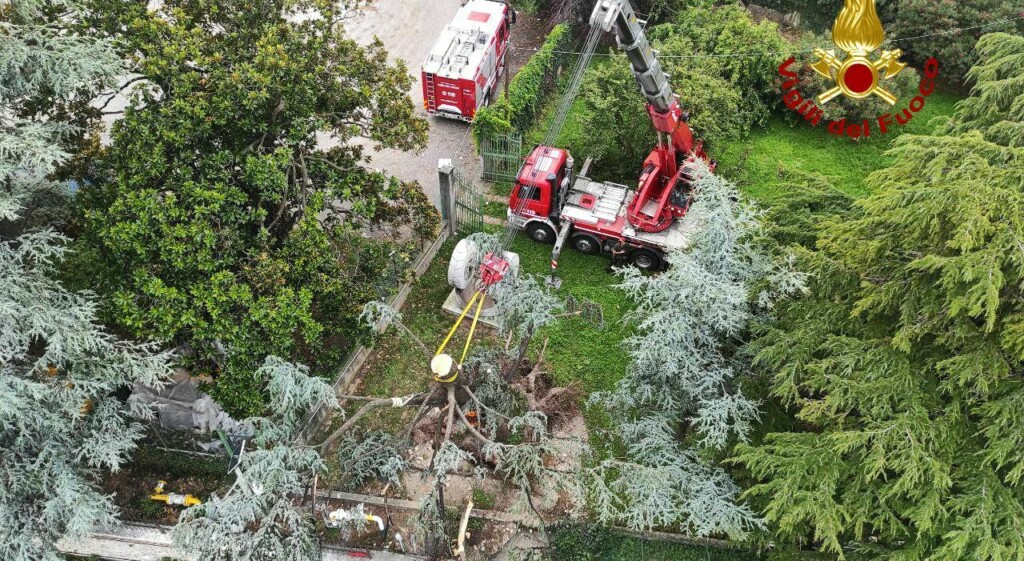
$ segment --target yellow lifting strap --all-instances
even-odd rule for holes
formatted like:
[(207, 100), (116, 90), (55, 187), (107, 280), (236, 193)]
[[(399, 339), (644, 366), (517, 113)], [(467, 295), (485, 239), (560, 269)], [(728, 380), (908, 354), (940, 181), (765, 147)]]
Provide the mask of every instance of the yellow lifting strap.
[[(466, 305), (458, 318), (437, 350), (432, 365), (442, 353), (454, 334), (458, 327), (464, 319), (474, 303), (477, 303), (477, 307), (473, 317), (473, 321), (460, 359), (458, 365), (460, 367), (468, 353), (468, 349), (473, 337), (480, 313), (481, 313), (483, 304), (486, 298), (483, 290), (477, 290)], [(442, 377), (446, 372), (443, 374), (436, 371), (434, 379), (439, 382), (446, 383), (452, 382), (457, 378), (459, 370), (457, 366), (449, 377)], [(450, 366), (450, 358), (448, 363)]]

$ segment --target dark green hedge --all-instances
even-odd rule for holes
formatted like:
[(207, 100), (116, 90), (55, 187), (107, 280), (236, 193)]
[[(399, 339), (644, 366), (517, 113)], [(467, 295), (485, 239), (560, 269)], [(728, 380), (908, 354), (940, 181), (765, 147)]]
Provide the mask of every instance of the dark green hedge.
[(507, 98), (504, 93), (489, 106), (478, 110), (472, 124), (473, 137), (478, 147), (482, 138), (489, 134), (516, 131), (523, 132), (530, 127), (543, 102), (545, 95), (554, 89), (556, 73), (562, 60), (566, 58), (564, 52), (569, 50), (569, 27), (563, 23), (554, 27), (543, 44), (520, 71), (514, 76), (509, 84)]

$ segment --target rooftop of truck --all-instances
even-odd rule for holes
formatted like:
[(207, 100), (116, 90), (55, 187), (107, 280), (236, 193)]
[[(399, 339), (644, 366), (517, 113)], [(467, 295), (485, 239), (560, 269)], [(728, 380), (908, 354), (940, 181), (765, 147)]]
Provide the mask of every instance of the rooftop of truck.
[[(548, 175), (555, 175), (562, 166), (566, 158), (566, 153), (562, 149), (547, 147), (536, 147), (525, 160), (523, 167), (518, 177), (521, 181), (524, 180), (534, 184), (542, 180), (548, 179)], [(551, 186), (557, 188), (556, 184)]]
[(421, 67), (424, 72), (452, 79), (474, 79), (488, 43), (495, 36), (504, 16), (505, 4), (486, 0), (470, 0), (456, 14), (453, 20), (441, 33)]

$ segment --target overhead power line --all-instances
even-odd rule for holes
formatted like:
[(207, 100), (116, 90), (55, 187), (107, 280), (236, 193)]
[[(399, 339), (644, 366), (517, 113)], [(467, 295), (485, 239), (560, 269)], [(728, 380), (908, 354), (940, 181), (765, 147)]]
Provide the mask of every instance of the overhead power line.
[[(758, 57), (771, 56), (780, 56), (813, 52), (818, 48), (829, 48), (835, 46), (827, 45), (794, 51), (754, 51), (718, 54), (670, 55), (658, 55), (658, 59), (689, 59)], [(1004, 23), (1011, 22), (1024, 18), (1024, 13), (1019, 16), (1012, 17), (980, 25), (955, 29), (929, 34), (892, 39), (888, 41), (895, 43), (937, 36), (943, 36), (954, 35), (966, 31), (999, 25)], [(555, 53), (562, 54), (579, 55), (584, 53), (576, 51), (570, 51), (556, 50)], [(601, 53), (595, 52), (590, 56), (615, 56), (620, 53)]]

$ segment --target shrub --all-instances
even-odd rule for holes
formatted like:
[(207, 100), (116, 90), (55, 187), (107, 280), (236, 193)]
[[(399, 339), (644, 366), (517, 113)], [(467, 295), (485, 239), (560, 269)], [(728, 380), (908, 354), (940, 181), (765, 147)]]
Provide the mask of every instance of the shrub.
[(509, 84), (507, 97), (504, 93), (489, 106), (478, 110), (474, 118), (472, 126), (473, 137), (478, 146), (482, 138), (490, 134), (515, 130), (524, 131), (529, 128), (544, 100), (544, 95), (553, 89), (557, 72), (564, 56), (560, 51), (566, 51), (569, 43), (569, 27), (563, 23), (554, 27), (540, 48), (511, 80)]
[[(699, 78), (702, 73), (714, 73), (723, 78), (739, 92), (742, 98), (739, 110), (740, 119), (749, 126), (763, 124), (767, 119), (771, 109), (778, 104), (778, 92), (774, 79), (777, 65), (792, 48), (781, 35), (775, 23), (767, 21), (755, 23), (749, 13), (739, 5), (726, 5), (714, 8), (686, 10), (678, 13), (673, 23), (656, 27), (650, 34), (661, 50), (663, 66), (673, 79), (685, 104), (686, 98), (682, 93), (693, 94), (704, 85)], [(696, 70), (690, 80), (680, 80), (680, 70)], [(715, 57), (693, 58), (675, 58), (690, 55), (720, 55)], [(764, 56), (751, 56), (746, 53), (764, 53)], [(724, 56), (731, 54), (743, 54), (743, 56)], [(746, 133), (745, 129), (733, 132)]]
[[(778, 62), (790, 48), (772, 22), (754, 23), (750, 15), (741, 6), (729, 6), (677, 12), (672, 23), (656, 26), (649, 35), (682, 106), (691, 112), (690, 125), (712, 151), (715, 145), (745, 136), (752, 126), (764, 123), (780, 98), (775, 78)], [(610, 60), (592, 65), (584, 79), (578, 103), (582, 131), (570, 137), (566, 135), (570, 150), (600, 160), (600, 169), (617, 180), (632, 180), (656, 138), (645, 109), (645, 101), (636, 84), (625, 56), (617, 55)], [(762, 57), (732, 57), (715, 55), (764, 51), (772, 54)]]
[[(905, 50), (913, 63), (920, 64), (932, 55), (938, 59), (943, 68), (943, 75), (953, 84), (962, 85), (967, 72), (977, 59), (974, 47), (979, 37), (985, 33), (997, 31), (1024, 32), (1024, 19), (1020, 18), (1021, 3), (998, 0), (974, 0), (966, 2), (955, 0), (899, 0), (895, 21), (887, 29), (889, 38), (908, 37), (920, 37), (912, 40), (901, 40), (898, 45)], [(952, 31), (968, 27), (972, 29), (951, 34), (936, 35), (937, 32)]]
[[(592, 158), (599, 162), (602, 176), (623, 181), (634, 181), (643, 160), (656, 141), (656, 135), (645, 109), (645, 101), (638, 88), (625, 56), (619, 53), (605, 63), (592, 66), (584, 78), (578, 103), (580, 127), (578, 131), (567, 131), (563, 138), (572, 153)], [(742, 97), (739, 91), (716, 73), (712, 66), (698, 61), (679, 68), (673, 75), (673, 83), (688, 85), (683, 90), (675, 89), (693, 116), (689, 125), (710, 144), (739, 136), (749, 127), (740, 115)], [(699, 86), (692, 85), (694, 80), (699, 80)]]

